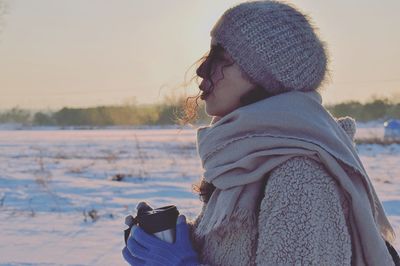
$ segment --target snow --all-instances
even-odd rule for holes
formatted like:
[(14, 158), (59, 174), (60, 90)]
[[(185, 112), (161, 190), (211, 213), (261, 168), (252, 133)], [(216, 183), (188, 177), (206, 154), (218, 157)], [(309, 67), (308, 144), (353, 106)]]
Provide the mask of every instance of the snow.
[[(196, 152), (195, 139), (196, 133), (193, 129), (159, 128), (127, 129), (78, 130), (50, 128), (31, 128), (27, 130), (17, 130), (9, 129), (0, 131), (0, 265), (127, 265), (122, 258), (124, 218), (133, 212), (137, 203), (144, 200), (156, 207), (173, 204), (190, 219), (194, 218), (201, 208), (201, 203), (190, 187), (199, 180), (201, 173), (201, 164)], [(386, 145), (364, 144), (357, 147), (361, 159), (369, 174), (387, 213), (398, 235), (400, 235), (400, 144)], [(360, 126), (358, 134), (383, 134), (381, 128), (374, 125)], [(122, 181), (112, 180), (118, 174), (124, 177)], [(396, 248), (400, 250), (400, 241), (396, 240)]]

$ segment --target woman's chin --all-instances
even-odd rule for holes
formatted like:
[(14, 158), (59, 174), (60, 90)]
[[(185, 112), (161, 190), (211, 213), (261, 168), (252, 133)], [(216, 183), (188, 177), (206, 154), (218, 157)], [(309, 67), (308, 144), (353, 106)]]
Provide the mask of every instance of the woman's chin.
[(221, 117), (224, 116), (224, 113), (219, 110), (212, 109), (211, 107), (207, 106), (207, 103), (206, 106), (205, 111), (207, 115), (212, 117), (215, 116)]
[(213, 110), (206, 102), (205, 111), (207, 115), (212, 117), (213, 116), (218, 116), (217, 112), (218, 114), (218, 112), (215, 111), (217, 110)]

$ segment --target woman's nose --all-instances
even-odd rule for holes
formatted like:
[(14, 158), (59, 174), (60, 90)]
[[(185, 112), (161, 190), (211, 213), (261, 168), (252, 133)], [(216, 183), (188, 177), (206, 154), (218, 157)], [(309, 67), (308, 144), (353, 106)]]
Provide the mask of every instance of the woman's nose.
[(197, 76), (201, 77), (202, 78), (206, 77), (205, 76), (205, 67), (207, 62), (207, 58), (197, 69), (196, 72)]

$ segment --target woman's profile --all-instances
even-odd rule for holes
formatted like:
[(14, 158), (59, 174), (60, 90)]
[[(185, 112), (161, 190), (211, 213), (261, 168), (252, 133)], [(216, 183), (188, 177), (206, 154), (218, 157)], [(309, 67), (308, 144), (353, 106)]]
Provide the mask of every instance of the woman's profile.
[(202, 180), (196, 188), (204, 203), (201, 212), (195, 220), (187, 223), (183, 215), (178, 218), (175, 244), (167, 243), (147, 234), (140, 228), (136, 228), (123, 251), (124, 258), (133, 265), (395, 265), (388, 247), (393, 243), (395, 235), (373, 186), (354, 147), (355, 121), (349, 117), (336, 119), (322, 106), (322, 100), (318, 91), (326, 79), (328, 62), (327, 49), (319, 37), (309, 17), (290, 4), (277, 1), (253, 1), (239, 4), (225, 11), (211, 31), (211, 50), (197, 70), (197, 75), (202, 78), (200, 99), (204, 100), (207, 114), (214, 117), (210, 125), (197, 128), (197, 148), (204, 170)]

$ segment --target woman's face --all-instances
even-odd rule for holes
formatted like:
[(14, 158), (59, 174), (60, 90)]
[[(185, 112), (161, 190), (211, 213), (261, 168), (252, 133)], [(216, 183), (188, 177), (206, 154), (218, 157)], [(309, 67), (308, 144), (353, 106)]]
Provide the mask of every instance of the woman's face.
[(201, 64), (197, 70), (197, 75), (203, 79), (199, 87), (202, 92), (201, 99), (205, 101), (205, 105), (206, 113), (211, 116), (219, 116), (221, 117), (231, 112), (241, 106), (240, 97), (255, 87), (255, 85), (248, 80), (240, 68), (233, 60), (227, 52), (220, 48), (218, 52), (216, 52), (212, 49), (216, 49), (217, 45), (212, 39), (211, 44), (211, 51), (205, 61)]

